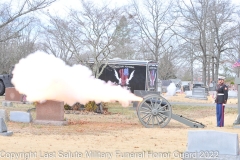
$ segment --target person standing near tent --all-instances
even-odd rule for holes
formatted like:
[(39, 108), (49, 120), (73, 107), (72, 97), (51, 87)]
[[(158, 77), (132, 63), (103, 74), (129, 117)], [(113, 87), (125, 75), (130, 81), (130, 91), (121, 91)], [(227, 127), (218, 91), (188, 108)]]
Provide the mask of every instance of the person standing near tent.
[(216, 106), (216, 113), (217, 123), (217, 127), (223, 127), (224, 125), (224, 114), (225, 104), (227, 103), (228, 95), (228, 88), (225, 84), (224, 82), (225, 78), (226, 77), (219, 76), (218, 80), (218, 84), (216, 88), (216, 100), (215, 98)]

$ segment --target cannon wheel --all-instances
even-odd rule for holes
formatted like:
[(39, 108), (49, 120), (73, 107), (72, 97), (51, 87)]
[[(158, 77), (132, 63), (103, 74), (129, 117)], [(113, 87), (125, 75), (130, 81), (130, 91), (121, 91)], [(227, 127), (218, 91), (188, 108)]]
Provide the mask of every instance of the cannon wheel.
[(148, 128), (158, 127), (162, 128), (166, 126), (169, 122), (171, 119), (172, 112), (172, 108), (169, 102), (164, 98), (159, 95), (153, 94), (149, 94), (151, 95), (144, 96), (142, 101), (138, 104), (137, 109), (137, 114), (139, 119), (143, 126), (147, 127)]

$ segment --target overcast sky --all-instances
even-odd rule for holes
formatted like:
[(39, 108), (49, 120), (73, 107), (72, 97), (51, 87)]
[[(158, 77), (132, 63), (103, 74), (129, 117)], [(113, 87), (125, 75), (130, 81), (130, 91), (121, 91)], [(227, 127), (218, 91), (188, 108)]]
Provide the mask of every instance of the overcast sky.
[[(67, 8), (70, 8), (77, 9), (81, 7), (80, 2), (80, 0), (58, 0), (52, 4), (48, 9), (50, 13), (62, 12), (63, 13), (64, 13), (66, 9), (67, 11)], [(129, 0), (94, 0), (94, 4), (95, 3), (98, 5), (109, 4), (110, 7), (120, 6), (127, 5), (129, 2)], [(62, 13), (58, 13), (60, 14)]]
[[(52, 4), (48, 9), (50, 13), (64, 14), (67, 9), (67, 8), (71, 8), (76, 9), (80, 8), (80, 0), (58, 0)], [(130, 0), (93, 0), (97, 5), (110, 4), (108, 5), (112, 7), (117, 6), (121, 6), (129, 4), (132, 1)], [(237, 5), (240, 5), (240, 0), (232, 0), (233, 3)], [(184, 0), (187, 1), (189, 0)], [(139, 1), (141, 0), (137, 0)]]

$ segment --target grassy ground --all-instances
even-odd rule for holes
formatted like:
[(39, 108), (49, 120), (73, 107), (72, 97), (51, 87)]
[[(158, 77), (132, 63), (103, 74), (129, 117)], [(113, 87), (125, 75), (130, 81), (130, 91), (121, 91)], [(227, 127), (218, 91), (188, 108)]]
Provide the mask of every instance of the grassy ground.
[[(92, 132), (94, 128), (99, 131), (105, 127), (104, 130), (108, 129), (112, 130), (115, 125), (116, 129), (141, 126), (138, 118), (136, 113), (136, 109), (130, 106), (128, 107), (123, 107), (118, 103), (108, 103), (107, 106), (109, 112), (110, 113), (106, 115), (89, 112), (84, 111), (75, 113), (67, 114), (64, 115), (65, 119), (69, 122), (69, 125), (64, 127), (58, 126), (39, 125), (31, 123), (26, 123), (8, 122), (9, 127), (15, 132), (20, 133), (25, 132), (29, 132), (35, 134), (49, 134), (49, 131), (54, 134), (56, 133), (67, 134), (76, 134), (80, 131)], [(214, 105), (212, 107), (192, 106), (183, 106), (174, 105), (172, 108), (172, 113), (175, 114), (181, 115), (185, 117), (193, 120), (206, 118), (211, 116), (215, 116), (216, 113)], [(12, 111), (26, 111), (32, 108), (34, 108), (34, 104), (25, 104), (13, 103), (13, 107), (4, 107), (0, 106), (0, 109), (5, 109), (8, 114)], [(237, 108), (225, 108), (225, 114), (229, 115), (233, 115), (237, 113)], [(34, 120), (36, 116), (35, 109), (30, 112)], [(82, 130), (76, 129), (76, 125), (81, 126)]]
[[(141, 125), (137, 116), (136, 111), (133, 107), (123, 107), (117, 103), (109, 103), (107, 107), (110, 114), (100, 114), (89, 112), (73, 112), (64, 115), (65, 119), (69, 122), (67, 126), (38, 125), (33, 123), (21, 123), (8, 121), (7, 123), (8, 129), (14, 132), (13, 136), (9, 137), (0, 137), (0, 142), (5, 145), (0, 145), (0, 151), (2, 150), (10, 152), (24, 152), (33, 151), (38, 153), (38, 157), (30, 158), (34, 160), (41, 160), (44, 158), (39, 158), (39, 153), (47, 152), (51, 151), (55, 153), (59, 151), (73, 152), (78, 151), (83, 153), (87, 150), (92, 150), (104, 152), (110, 152), (115, 153), (116, 150), (131, 152), (153, 151), (154, 152), (167, 152), (172, 153), (175, 151), (185, 152), (187, 147), (187, 136), (189, 130), (209, 130), (224, 131), (232, 133), (236, 133), (240, 135), (240, 131), (233, 129), (232, 124), (237, 114), (237, 108), (226, 108), (225, 111), (226, 125), (222, 128), (216, 127), (215, 107), (214, 103), (211, 107), (172, 105), (172, 112), (202, 123), (207, 126), (204, 128), (191, 128), (183, 124), (173, 120), (164, 128), (146, 128)], [(25, 104), (13, 103), (13, 107), (3, 107), (0, 102), (0, 109), (6, 109), (9, 115), (9, 111), (27, 111), (35, 106), (31, 104)], [(115, 158), (110, 159), (119, 159), (123, 160), (138, 159), (140, 158)], [(34, 120), (36, 114), (34, 109), (31, 112)], [(98, 158), (82, 158), (80, 159), (95, 160)], [(46, 159), (58, 160), (59, 158), (54, 157)], [(173, 157), (163, 158), (166, 159), (179, 159)], [(141, 158), (151, 160), (160, 158)], [(0, 97), (0, 101), (5, 99), (4, 97)], [(195, 104), (201, 104), (201, 102), (196, 101)], [(100, 158), (104, 160), (110, 160), (106, 158)], [(66, 159), (74, 159), (72, 158), (63, 158)]]
[[(26, 132), (34, 134), (78, 134), (79, 132), (92, 133), (96, 131), (103, 132), (113, 129), (116, 130), (124, 128), (131, 128), (140, 127), (141, 125), (137, 116), (136, 110), (131, 107), (123, 107), (117, 103), (111, 103), (107, 105), (109, 114), (105, 115), (89, 112), (85, 112), (66, 114), (64, 115), (66, 120), (70, 123), (66, 126), (57, 126), (41, 125), (32, 123), (28, 123), (8, 122), (8, 126), (15, 132), (20, 133), (26, 133)], [(176, 105), (172, 107), (172, 113), (180, 115), (193, 120), (206, 118), (210, 116), (215, 116), (215, 107), (209, 107), (193, 106), (195, 107), (187, 106), (178, 106)], [(34, 107), (33, 105), (21, 104), (14, 104), (14, 107), (0, 107), (1, 109), (5, 109), (8, 113), (8, 115), (10, 111), (26, 111)], [(229, 115), (237, 113), (237, 108), (226, 108), (225, 114)], [(35, 110), (31, 110), (31, 114), (34, 120), (36, 116)]]
[[(73, 119), (82, 119), (81, 116), (104, 116), (106, 117), (116, 115), (121, 115), (129, 118), (126, 119), (135, 118), (137, 118), (136, 113), (136, 109), (132, 107), (132, 103), (131, 105), (127, 107), (123, 107), (118, 103), (107, 103), (107, 107), (110, 114), (111, 115), (102, 115), (94, 113), (88, 112), (82, 112), (75, 114), (74, 113), (70, 114), (65, 114), (66, 119), (70, 120)], [(215, 114), (215, 105), (214, 103), (211, 107), (201, 106), (192, 106), (186, 105), (188, 106), (180, 105), (173, 105), (172, 108), (172, 113), (177, 114), (183, 115), (187, 116), (191, 118), (202, 118), (208, 116), (214, 116)], [(27, 111), (30, 109), (32, 109), (36, 107), (32, 104), (13, 103), (13, 107), (3, 107), (1, 102), (0, 105), (0, 109), (5, 109), (8, 113), (8, 115), (10, 111)], [(232, 114), (237, 112), (237, 108), (225, 108), (225, 113), (228, 114)], [(31, 113), (33, 117), (34, 119), (36, 115), (35, 110), (32, 110)], [(0, 102), (4, 100), (4, 96), (0, 96)], [(201, 100), (197, 100), (194, 102), (201, 104), (202, 102)], [(179, 97), (176, 97), (177, 100), (179, 100)], [(184, 99), (182, 99), (182, 101), (187, 101)], [(176, 102), (174, 99), (170, 99)]]

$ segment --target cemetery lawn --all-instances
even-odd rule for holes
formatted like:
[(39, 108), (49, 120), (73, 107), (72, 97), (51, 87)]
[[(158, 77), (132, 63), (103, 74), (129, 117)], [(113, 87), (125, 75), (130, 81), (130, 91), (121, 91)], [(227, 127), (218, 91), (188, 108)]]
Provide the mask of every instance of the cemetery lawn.
[[(131, 107), (123, 108), (117, 103), (108, 104), (108, 109), (111, 114), (104, 115), (100, 114), (85, 112), (77, 112), (64, 115), (69, 124), (65, 126), (37, 125), (33, 123), (27, 123), (7, 122), (8, 130), (14, 132), (12, 136), (8, 137), (0, 136), (0, 154), (0, 159), (9, 159), (11, 158), (1, 156), (6, 155), (11, 152), (14, 153), (33, 153), (29, 159), (52, 159), (56, 160), (61, 159), (79, 159), (94, 160), (98, 159), (105, 160), (110, 159), (115, 160), (119, 159), (123, 160), (140, 159), (178, 159), (174, 153), (187, 151), (187, 136), (189, 130), (214, 130), (240, 134), (240, 129), (233, 128), (233, 123), (237, 116), (237, 108), (225, 108), (225, 126), (221, 128), (216, 127), (215, 106), (211, 101), (207, 102), (203, 100), (186, 99), (181, 93), (179, 95), (168, 98), (169, 102), (189, 102), (198, 104), (205, 103), (212, 103), (212, 106), (194, 106), (174, 105), (172, 111), (175, 114), (179, 114), (196, 121), (203, 123), (207, 127), (203, 128), (191, 128), (172, 119), (168, 125), (164, 128), (146, 128), (141, 125), (136, 115), (136, 111)], [(26, 111), (35, 106), (24, 104), (14, 104), (14, 107), (4, 107), (0, 106), (0, 109), (6, 109), (7, 111), (16, 110)], [(230, 103), (237, 103), (237, 99), (231, 99)], [(35, 117), (35, 111), (32, 111), (33, 120)], [(108, 152), (112, 153), (112, 157), (108, 157)], [(132, 153), (132, 157), (127, 156), (127, 153)], [(122, 158), (118, 156), (124, 156), (124, 152), (126, 157)], [(94, 153), (91, 158), (90, 152)], [(5, 99), (2, 96), (0, 101)], [(143, 158), (140, 157), (142, 154)]]

